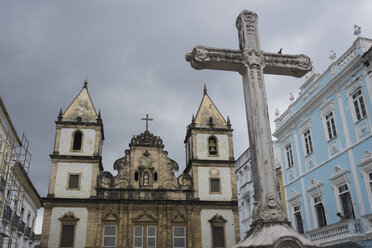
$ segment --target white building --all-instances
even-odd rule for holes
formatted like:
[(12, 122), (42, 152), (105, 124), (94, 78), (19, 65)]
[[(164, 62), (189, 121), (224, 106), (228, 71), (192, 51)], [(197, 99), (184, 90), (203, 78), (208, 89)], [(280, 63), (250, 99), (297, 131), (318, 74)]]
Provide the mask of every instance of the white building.
[(239, 219), (240, 225), (240, 236), (241, 240), (245, 239), (247, 231), (249, 230), (252, 222), (252, 212), (254, 199), (253, 196), (254, 192), (253, 191), (253, 185), (251, 168), (250, 157), (250, 150), (249, 148), (236, 160), (235, 164), (236, 172), (235, 170), (236, 175), (238, 194)]
[(0, 187), (0, 246), (11, 248), (20, 247), (29, 248), (34, 247), (33, 243), (35, 234), (34, 233), (35, 220), (37, 215), (37, 211), (42, 205), (42, 200), (31, 182), (27, 174), (30, 162), (30, 155), (28, 152), (28, 140), (23, 136), (21, 141), (11, 121), (3, 102), (0, 97), (0, 178), (1, 182)]

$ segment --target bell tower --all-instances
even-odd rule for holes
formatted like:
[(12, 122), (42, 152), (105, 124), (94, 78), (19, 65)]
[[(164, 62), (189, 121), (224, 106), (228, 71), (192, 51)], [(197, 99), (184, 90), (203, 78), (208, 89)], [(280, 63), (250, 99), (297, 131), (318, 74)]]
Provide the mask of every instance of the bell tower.
[(191, 124), (187, 126), (187, 131), (185, 140), (186, 158), (186, 167), (185, 172), (190, 173), (194, 179), (194, 183), (195, 197), (201, 200), (224, 201), (231, 201), (237, 199), (236, 192), (236, 186), (233, 145), (233, 130), (228, 116), (226, 121), (209, 96), (205, 84), (203, 96), (198, 110), (196, 116), (193, 115)]
[(102, 147), (104, 138), (103, 125), (100, 112), (97, 114), (89, 94), (86, 80), (82, 89), (63, 114), (60, 110), (56, 124), (56, 132), (53, 153), (50, 155), (51, 159), (51, 168), (48, 197), (61, 198), (89, 198), (96, 195), (96, 183), (97, 175), (103, 170), (102, 163)]

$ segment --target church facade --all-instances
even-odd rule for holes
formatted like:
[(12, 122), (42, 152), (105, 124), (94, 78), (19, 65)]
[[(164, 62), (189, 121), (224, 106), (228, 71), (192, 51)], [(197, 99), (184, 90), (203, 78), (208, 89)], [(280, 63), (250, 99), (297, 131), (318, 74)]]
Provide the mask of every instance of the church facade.
[(204, 94), (196, 116), (192, 118), (192, 122), (187, 128), (185, 141), (186, 155), (186, 169), (178, 177), (174, 174), (179, 170), (178, 164), (168, 156), (161, 138), (151, 133), (147, 128), (143, 133), (133, 136), (122, 157), (116, 160), (113, 166), (117, 173), (114, 177), (111, 172), (104, 171), (102, 163), (102, 149), (104, 137), (103, 123), (100, 114), (96, 112), (88, 91), (86, 82), (83, 88), (63, 114), (61, 110), (56, 123), (56, 132), (54, 149), (51, 155), (51, 170), (48, 196), (44, 198), (45, 206), (40, 247), (170, 247), (230, 247), (239, 241), (239, 224), (233, 150), (233, 132), (228, 118), (224, 119), (204, 89)]

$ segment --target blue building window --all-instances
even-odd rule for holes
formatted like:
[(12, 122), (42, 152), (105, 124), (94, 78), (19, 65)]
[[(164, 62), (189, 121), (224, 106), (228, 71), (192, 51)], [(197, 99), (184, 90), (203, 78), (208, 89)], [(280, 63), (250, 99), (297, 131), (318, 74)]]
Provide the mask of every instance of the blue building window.
[(301, 214), (301, 211), (299, 206), (295, 206), (294, 209), (294, 215), (297, 229), (298, 233), (303, 234), (304, 234), (303, 222)]
[(354, 107), (354, 109), (357, 121), (361, 120), (362, 119), (367, 116), (366, 108), (364, 102), (362, 92), (360, 87), (359, 89), (355, 91), (356, 92), (352, 94), (352, 99)]
[(331, 111), (325, 116), (327, 129), (328, 133), (329, 140), (332, 139), (337, 136), (336, 126), (334, 116), (333, 111)]
[(288, 168), (292, 167), (294, 163), (293, 162), (293, 154), (291, 144), (289, 144), (285, 147), (287, 162)]
[(314, 205), (316, 212), (316, 214), (318, 222), (319, 228), (327, 225), (325, 214), (325, 211), (323, 206), (322, 201), (320, 196), (314, 198)]
[(305, 146), (305, 150), (306, 154), (307, 155), (311, 154), (313, 151), (312, 139), (311, 136), (310, 129), (307, 129), (303, 134)]
[(352, 201), (351, 197), (347, 184), (344, 184), (338, 188), (339, 192), (339, 194), (343, 215), (346, 219), (351, 219), (355, 218), (354, 213)]

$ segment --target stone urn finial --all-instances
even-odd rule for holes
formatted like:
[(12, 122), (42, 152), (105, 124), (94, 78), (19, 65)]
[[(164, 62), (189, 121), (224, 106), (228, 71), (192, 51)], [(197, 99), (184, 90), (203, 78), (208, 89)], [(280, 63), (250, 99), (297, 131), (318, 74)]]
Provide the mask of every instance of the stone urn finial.
[(354, 24), (354, 35), (355, 35), (359, 36), (361, 33), (361, 27), (356, 24)]

